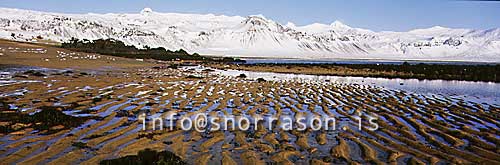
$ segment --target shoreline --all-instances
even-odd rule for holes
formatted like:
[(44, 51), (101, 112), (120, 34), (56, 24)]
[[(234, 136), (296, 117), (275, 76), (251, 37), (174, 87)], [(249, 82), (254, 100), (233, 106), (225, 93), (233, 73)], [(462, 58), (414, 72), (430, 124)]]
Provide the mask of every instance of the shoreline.
[[(436, 77), (436, 78), (420, 74), (409, 73), (400, 71), (385, 71), (365, 69), (351, 68), (349, 66), (355, 66), (355, 67), (371, 65), (372, 66), (381, 66), (374, 64), (300, 64), (286, 63), (278, 64), (270, 63), (248, 64), (216, 64), (212, 63), (210, 64), (206, 64), (207, 66), (219, 69), (228, 69), (250, 71), (267, 72), (289, 74), (298, 74), (322, 76), (358, 77), (369, 78), (376, 78), (399, 79), (409, 80), (413, 79), (422, 81), (423, 80), (432, 80), (455, 81), (482, 82), (491, 83), (499, 83), (500, 79), (494, 77), (487, 79), (477, 79), (475, 80), (453, 77), (461, 75), (445, 75), (446, 77)], [(432, 67), (451, 66), (447, 64), (423, 64)], [(484, 67), (493, 70), (499, 67), (500, 65), (485, 65)], [(462, 66), (467, 70), (468, 65)], [(454, 66), (459, 67), (462, 65), (451, 65)], [(381, 64), (384, 65), (392, 65), (390, 64)], [(489, 73), (493, 75), (497, 73)]]

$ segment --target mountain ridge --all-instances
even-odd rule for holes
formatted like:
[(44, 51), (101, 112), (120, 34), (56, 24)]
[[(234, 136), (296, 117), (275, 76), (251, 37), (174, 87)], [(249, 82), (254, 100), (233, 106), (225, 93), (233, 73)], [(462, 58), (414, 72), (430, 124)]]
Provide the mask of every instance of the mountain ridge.
[(153, 47), (163, 47), (173, 50), (183, 49), (191, 53), (196, 53), (223, 56), (318, 59), (345, 58), (354, 59), (422, 60), (447, 60), (500, 62), (500, 28), (484, 30), (462, 29), (455, 29), (438, 26), (424, 29), (417, 29), (406, 32), (396, 32), (388, 31), (376, 32), (366, 29), (350, 27), (337, 20), (329, 25), (317, 23), (303, 26), (297, 26), (290, 22), (284, 25), (260, 15), (252, 15), (247, 17), (203, 14), (158, 13), (147, 7), (138, 13), (120, 14), (113, 13), (101, 14), (68, 14), (5, 8), (0, 8), (0, 38), (19, 40), (30, 40), (38, 36), (58, 42), (65, 42), (72, 38), (86, 39), (113, 38), (138, 47), (148, 46)]

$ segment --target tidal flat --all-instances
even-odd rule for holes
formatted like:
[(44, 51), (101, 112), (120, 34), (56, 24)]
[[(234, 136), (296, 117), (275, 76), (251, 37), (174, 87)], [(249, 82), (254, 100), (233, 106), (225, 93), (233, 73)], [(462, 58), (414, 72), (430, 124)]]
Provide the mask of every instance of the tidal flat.
[[(162, 64), (74, 52), (42, 46), (33, 52), (31, 45), (5, 43), (2, 49), (6, 59), (25, 59), (24, 63), (18, 61), (11, 63), (17, 65), (4, 71), (0, 87), (0, 160), (5, 164), (96, 164), (125, 157), (150, 153), (156, 154), (167, 151), (187, 164), (264, 164), (268, 163), (299, 164), (458, 164), (500, 164), (500, 150), (500, 106), (494, 102), (480, 102), (481, 98), (472, 99), (442, 94), (418, 92), (389, 88), (375, 84), (364, 84), (318, 79), (276, 79), (251, 77), (250, 75), (228, 74), (222, 70), (200, 66), (192, 67), (162, 67), (169, 64)], [(314, 131), (310, 129), (285, 131), (276, 125), (271, 129), (260, 128), (248, 130), (188, 131), (179, 129), (167, 130), (143, 130), (139, 114), (164, 117), (173, 112), (180, 114), (199, 113), (252, 116), (257, 114), (279, 117), (286, 114), (296, 117), (307, 115), (337, 117), (343, 129)], [(380, 128), (375, 131), (358, 130), (353, 114), (359, 113), (377, 117)]]

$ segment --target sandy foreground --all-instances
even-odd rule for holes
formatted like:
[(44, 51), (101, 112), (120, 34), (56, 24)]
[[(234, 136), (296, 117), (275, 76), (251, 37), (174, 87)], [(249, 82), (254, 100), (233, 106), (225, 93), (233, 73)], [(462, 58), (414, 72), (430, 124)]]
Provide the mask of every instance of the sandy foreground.
[[(439, 164), (443, 163), (466, 164), (478, 163), (485, 164), (500, 164), (500, 108), (493, 105), (480, 104), (454, 98), (431, 95), (420, 95), (403, 91), (396, 91), (368, 85), (344, 84), (333, 82), (303, 81), (261, 81), (215, 74), (208, 71), (199, 71), (187, 69), (153, 69), (153, 63), (102, 55), (75, 52), (47, 46), (5, 41), (0, 41), (0, 64), (24, 68), (19, 71), (11, 71), (11, 75), (0, 86), (1, 109), (0, 126), (7, 129), (0, 134), (0, 161), (4, 164), (97, 164), (102, 160), (134, 155), (139, 151), (148, 148), (160, 151), (167, 150), (174, 153), (190, 164), (254, 164), (277, 163), (290, 164), (294, 163), (311, 164), (401, 164), (405, 163), (420, 164)], [(338, 128), (334, 130), (283, 131), (278, 125), (281, 121), (276, 121), (274, 128), (268, 129), (260, 125), (251, 125), (251, 130), (187, 131), (176, 129), (151, 130), (150, 125), (143, 131), (140, 115), (165, 117), (174, 112), (180, 114), (190, 114), (205, 113), (215, 115), (239, 115), (252, 116), (257, 114), (278, 117), (289, 115), (294, 117), (307, 116), (327, 116), (336, 118)], [(36, 129), (37, 123), (23, 123), (3, 117), (12, 113), (35, 114), (44, 106), (53, 107), (67, 115), (86, 119), (79, 126), (57, 125), (42, 131)], [(379, 130), (357, 129), (356, 114), (367, 116), (378, 116)], [(41, 67), (38, 73), (25, 73), (30, 67)], [(366, 125), (368, 120), (361, 120)]]

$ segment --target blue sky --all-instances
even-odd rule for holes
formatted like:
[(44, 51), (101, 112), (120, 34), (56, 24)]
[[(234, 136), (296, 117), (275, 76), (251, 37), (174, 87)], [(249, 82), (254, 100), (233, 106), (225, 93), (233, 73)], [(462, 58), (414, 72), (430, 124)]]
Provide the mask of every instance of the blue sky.
[(435, 26), (442, 26), (456, 28), (463, 28), (486, 29), (500, 27), (500, 2), (461, 1), (453, 0), (105, 0), (72, 0), (68, 1), (56, 0), (0, 0), (0, 7), (18, 8), (45, 11), (71, 13), (136, 13), (145, 7), (151, 7), (154, 11), (163, 12), (196, 13), (204, 14), (208, 13), (230, 15), (239, 15), (243, 16), (260, 14), (284, 24), (289, 21), (301, 26), (317, 22), (328, 24), (337, 20), (353, 27), (365, 28), (377, 31), (389, 30), (394, 31), (405, 31), (417, 28), (425, 28)]

